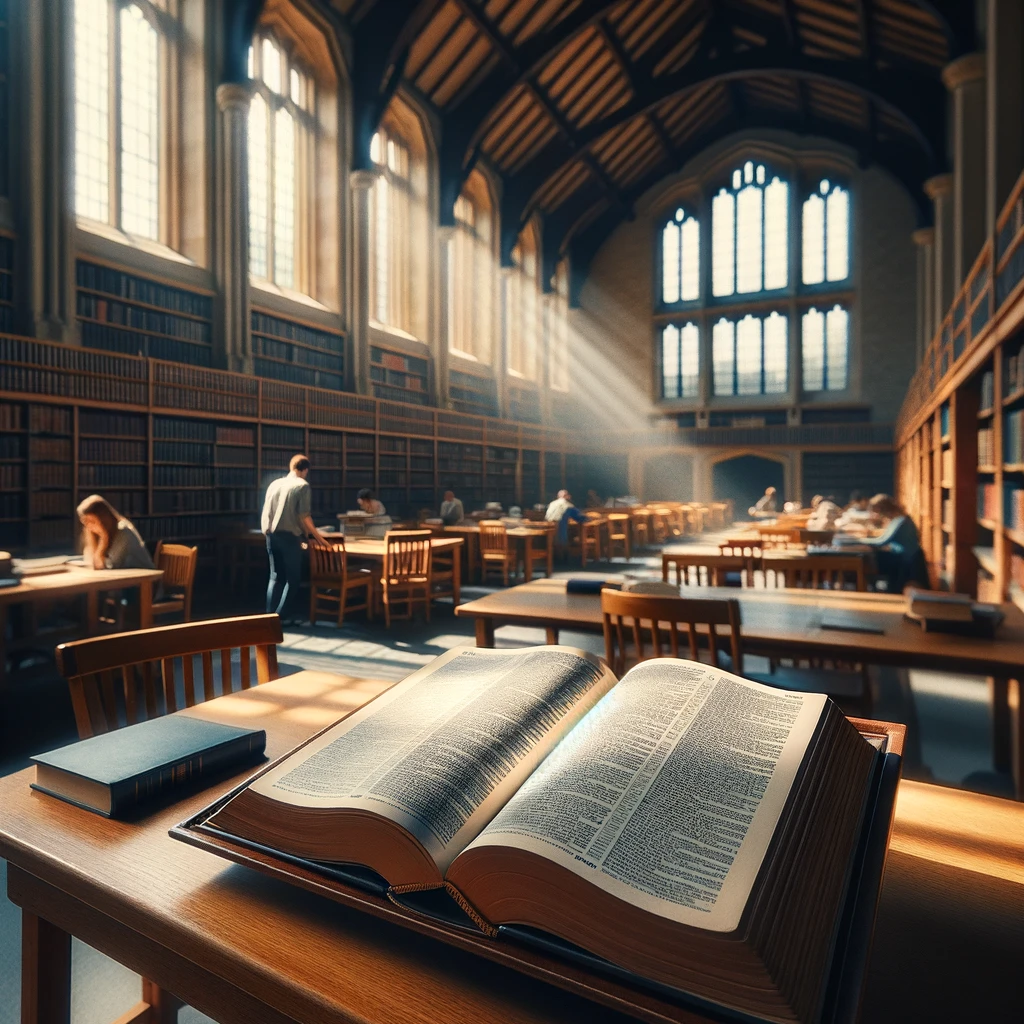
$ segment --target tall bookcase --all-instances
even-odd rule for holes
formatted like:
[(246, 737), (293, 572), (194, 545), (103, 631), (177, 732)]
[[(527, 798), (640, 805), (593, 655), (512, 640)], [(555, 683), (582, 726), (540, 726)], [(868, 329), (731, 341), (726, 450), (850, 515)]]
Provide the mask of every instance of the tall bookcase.
[(478, 415), (497, 416), (497, 392), (495, 378), (461, 369), (452, 368), (449, 372), (449, 397), (455, 411)]
[(996, 237), (985, 246), (932, 342), (908, 392), (897, 428), (899, 497), (917, 523), (928, 560), (937, 584), (992, 600), (1013, 599), (1024, 608), (1024, 174), (999, 218)]
[(309, 324), (281, 318), (268, 312), (254, 309), (251, 314), (251, 330), (255, 372), (258, 376), (308, 386), (339, 390), (345, 387), (345, 337), (341, 333), (331, 332)]
[(76, 264), (76, 304), (82, 344), (87, 347), (124, 354), (139, 355), (204, 367), (212, 366), (212, 294), (188, 290), (93, 262), (80, 260)]
[(374, 397), (391, 401), (423, 405), (430, 404), (429, 383), (429, 360), (373, 344), (370, 349), (370, 379)]

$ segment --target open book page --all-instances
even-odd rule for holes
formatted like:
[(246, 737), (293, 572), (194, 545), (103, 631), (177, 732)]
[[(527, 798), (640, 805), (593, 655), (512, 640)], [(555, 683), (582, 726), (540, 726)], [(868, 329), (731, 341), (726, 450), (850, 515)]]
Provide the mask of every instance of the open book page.
[(470, 846), (492, 844), (523, 849), (546, 857), (638, 907), (680, 923), (723, 932), (734, 931), (827, 698), (823, 695), (775, 690), (695, 662), (661, 658), (635, 666), (559, 746)]
[(617, 681), (597, 658), (572, 648), (549, 646), (512, 651), (466, 648), (452, 650), (380, 696), (255, 781), (249, 788), (273, 800), (301, 806), (325, 808), (359, 808), (386, 816), (411, 832), (434, 858), (441, 872), (532, 772), (557, 743)]

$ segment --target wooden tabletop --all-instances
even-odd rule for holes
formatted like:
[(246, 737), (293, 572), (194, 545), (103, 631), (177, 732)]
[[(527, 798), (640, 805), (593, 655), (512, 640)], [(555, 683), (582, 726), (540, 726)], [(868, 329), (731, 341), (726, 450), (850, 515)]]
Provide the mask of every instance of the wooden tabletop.
[[(110, 821), (29, 789), (31, 769), (0, 779), (0, 855), (8, 859), (8, 892), (18, 905), (81, 938), (225, 1024), (397, 1024), (553, 1024), (571, 1021), (624, 1024), (624, 1017), (520, 974), (299, 890), (170, 839), (166, 830), (204, 806), (238, 780), (226, 781), (136, 823)], [(900, 792), (862, 1019), (877, 1024), (908, 1021), (1019, 1020), (1024, 953), (1024, 805), (905, 781)], [(202, 719), (267, 729), (267, 756), (276, 757), (386, 688), (387, 683), (308, 671), (181, 712)]]
[[(385, 552), (385, 540), (381, 538), (373, 538), (355, 537), (345, 539), (345, 549), (348, 556), (379, 559), (383, 559)], [(456, 548), (463, 544), (462, 538), (454, 537), (435, 537), (431, 537), (431, 546), (433, 550), (447, 550)], [(329, 540), (330, 535), (326, 535)]]
[(66, 566), (65, 570), (28, 577), (16, 586), (0, 588), (0, 604), (10, 604), (36, 600), (53, 600), (62, 596), (136, 586), (145, 582), (154, 583), (163, 576), (162, 570), (152, 569), (106, 569), (98, 570), (79, 565), (72, 564)]
[[(1011, 603), (1002, 607), (1007, 618), (994, 640), (922, 632), (921, 627), (904, 619), (906, 600), (902, 595), (791, 589), (778, 590), (719, 587), (682, 587), (684, 597), (739, 600), (744, 649), (752, 654), (777, 655), (844, 655), (871, 663), (955, 671), (971, 674), (1007, 674), (1015, 678), (1024, 664), (1024, 612)], [(566, 581), (543, 579), (491, 594), (459, 606), (457, 616), (488, 620), (495, 625), (512, 624), (593, 632), (603, 631), (599, 594), (566, 594)], [(822, 627), (823, 618), (882, 629), (880, 634)]]
[[(557, 527), (555, 523), (533, 523), (525, 522), (519, 526), (506, 526), (507, 535), (515, 537), (535, 537), (544, 535)], [(476, 535), (480, 533), (479, 523), (447, 525), (443, 527), (444, 532), (448, 533), (470, 535)]]

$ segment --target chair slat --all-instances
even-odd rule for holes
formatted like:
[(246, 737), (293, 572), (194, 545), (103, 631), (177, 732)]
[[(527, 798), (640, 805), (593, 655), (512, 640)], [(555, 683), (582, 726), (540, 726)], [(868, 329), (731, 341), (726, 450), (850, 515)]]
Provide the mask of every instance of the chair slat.
[(147, 719), (158, 717), (160, 713), (158, 709), (157, 690), (154, 678), (154, 663), (146, 661), (140, 667), (143, 687), (145, 696)]
[(228, 693), (233, 691), (232, 671), (231, 660), (231, 652), (230, 648), (225, 648), (220, 651), (221, 672), (222, 681), (221, 685), (222, 689), (222, 693)]
[(203, 651), (201, 655), (204, 695), (204, 700), (211, 700), (216, 696), (214, 682), (213, 669), (212, 652), (208, 651)]
[(174, 658), (163, 658), (160, 662), (165, 704), (168, 714), (179, 710), (175, 683)]
[(186, 707), (193, 707), (197, 702), (197, 696), (195, 688), (193, 655), (190, 653), (182, 656), (183, 683), (184, 687)]
[(240, 648), (240, 684), (242, 689), (247, 689), (251, 688), (250, 662), (250, 653), (249, 646), (246, 645)]

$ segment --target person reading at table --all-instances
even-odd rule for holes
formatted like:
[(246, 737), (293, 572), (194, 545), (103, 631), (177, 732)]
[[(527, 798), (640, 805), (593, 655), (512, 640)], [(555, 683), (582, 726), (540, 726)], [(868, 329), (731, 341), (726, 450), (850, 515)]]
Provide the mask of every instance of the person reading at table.
[(837, 534), (833, 543), (839, 546), (855, 544), (873, 548), (879, 577), (886, 582), (886, 589), (895, 593), (901, 592), (911, 581), (927, 585), (928, 577), (917, 528), (913, 521), (890, 495), (878, 494), (871, 499), (870, 508), (882, 526), (881, 532), (873, 537), (865, 537)]
[(556, 542), (563, 547), (568, 544), (568, 522), (573, 521), (578, 523), (585, 521), (585, 515), (573, 504), (571, 496), (568, 490), (562, 488), (558, 493), (556, 499), (549, 504), (545, 514), (545, 521), (558, 523), (556, 537)]
[(86, 566), (97, 569), (155, 569), (154, 562), (137, 530), (130, 520), (118, 513), (108, 501), (99, 495), (93, 493), (77, 506), (77, 515), (82, 526), (83, 558)]
[(773, 516), (777, 512), (776, 493), (776, 487), (768, 486), (763, 496), (753, 506), (748, 509), (748, 514), (753, 518)]
[(302, 538), (307, 535), (320, 543), (328, 543), (313, 523), (311, 516), (311, 488), (307, 479), (311, 463), (305, 455), (297, 454), (290, 461), (288, 475), (273, 481), (267, 488), (261, 519), (261, 530), (265, 534), (270, 568), (266, 602), (266, 612), (279, 614), (284, 621), (294, 624), (298, 618), (284, 618), (296, 606), (302, 571)]
[(452, 490), (447, 490), (444, 495), (440, 510), (440, 517), (444, 525), (449, 526), (459, 524), (465, 516), (463, 502), (456, 497)]

